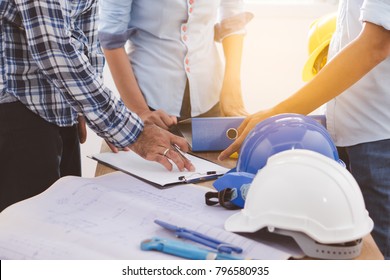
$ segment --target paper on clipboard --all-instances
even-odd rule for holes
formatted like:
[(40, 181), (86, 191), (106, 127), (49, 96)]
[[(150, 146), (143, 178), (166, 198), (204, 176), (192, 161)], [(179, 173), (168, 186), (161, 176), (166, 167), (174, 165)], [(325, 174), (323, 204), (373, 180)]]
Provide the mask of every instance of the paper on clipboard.
[(204, 159), (188, 154), (185, 155), (192, 163), (195, 167), (195, 172), (183, 171), (179, 171), (175, 165), (173, 171), (168, 171), (159, 163), (146, 160), (141, 157), (132, 151), (121, 151), (117, 153), (107, 152), (90, 156), (92, 159), (133, 176), (148, 182), (159, 188), (166, 188), (178, 184), (193, 183), (215, 179), (220, 176), (226, 173), (229, 169)]

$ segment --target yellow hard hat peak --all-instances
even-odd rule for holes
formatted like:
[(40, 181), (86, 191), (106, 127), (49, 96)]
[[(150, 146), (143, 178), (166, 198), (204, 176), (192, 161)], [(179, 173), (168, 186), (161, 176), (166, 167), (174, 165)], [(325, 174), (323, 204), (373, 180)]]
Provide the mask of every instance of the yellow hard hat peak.
[(321, 69), (325, 65), (327, 61), (327, 56), (329, 44), (336, 28), (336, 13), (333, 13), (322, 16), (311, 23), (309, 32), (308, 37), (308, 49), (309, 57), (305, 65), (303, 70), (302, 77), (304, 81), (308, 81), (314, 77)]

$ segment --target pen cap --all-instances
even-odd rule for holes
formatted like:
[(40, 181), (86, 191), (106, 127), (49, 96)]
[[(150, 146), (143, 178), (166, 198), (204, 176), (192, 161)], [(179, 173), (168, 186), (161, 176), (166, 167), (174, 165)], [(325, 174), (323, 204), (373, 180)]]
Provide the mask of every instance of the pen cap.
[(278, 229), (303, 233), (320, 244), (338, 244), (347, 243), (361, 238), (370, 233), (373, 227), (373, 223), (366, 210), (362, 194), (356, 181), (349, 171), (333, 160), (319, 153), (307, 150), (288, 150), (272, 156), (265, 167), (261, 169), (255, 177), (248, 191), (244, 209), (228, 218), (225, 223), (225, 230), (239, 232), (254, 232), (263, 228)]

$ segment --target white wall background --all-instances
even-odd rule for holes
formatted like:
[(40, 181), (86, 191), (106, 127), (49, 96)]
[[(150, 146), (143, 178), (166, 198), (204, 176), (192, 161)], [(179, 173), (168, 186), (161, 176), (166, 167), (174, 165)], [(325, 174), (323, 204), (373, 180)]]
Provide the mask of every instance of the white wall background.
[[(309, 1), (275, 1), (253, 0), (247, 2), (247, 10), (253, 13), (255, 17), (248, 25), (244, 48), (242, 70), (242, 83), (244, 99), (247, 109), (251, 113), (272, 106), (291, 94), (303, 84), (301, 77), (302, 69), (307, 57), (307, 36), (310, 24), (315, 19), (337, 9), (336, 1), (317, 0)], [(97, 163), (86, 156), (98, 152), (101, 146), (102, 140), (89, 129), (87, 142), (82, 145), (82, 164), (84, 177), (93, 177)], [(107, 85), (116, 92), (108, 67), (105, 71), (105, 80)]]

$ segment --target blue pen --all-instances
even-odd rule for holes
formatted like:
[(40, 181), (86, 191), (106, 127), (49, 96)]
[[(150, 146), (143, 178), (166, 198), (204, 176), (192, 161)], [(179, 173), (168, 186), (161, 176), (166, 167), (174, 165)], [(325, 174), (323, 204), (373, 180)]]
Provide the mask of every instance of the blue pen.
[(154, 250), (173, 255), (188, 259), (197, 260), (243, 260), (243, 258), (236, 257), (230, 254), (220, 253), (200, 248), (191, 244), (179, 241), (172, 240), (164, 238), (154, 237), (153, 238), (145, 240), (141, 242), (141, 249), (145, 251)]
[(221, 241), (205, 235), (201, 233), (181, 227), (176, 226), (160, 220), (156, 219), (154, 222), (164, 228), (175, 232), (176, 236), (196, 242), (214, 249), (218, 250), (219, 252), (228, 253), (228, 254), (234, 252), (238, 253), (242, 253), (242, 248)]

